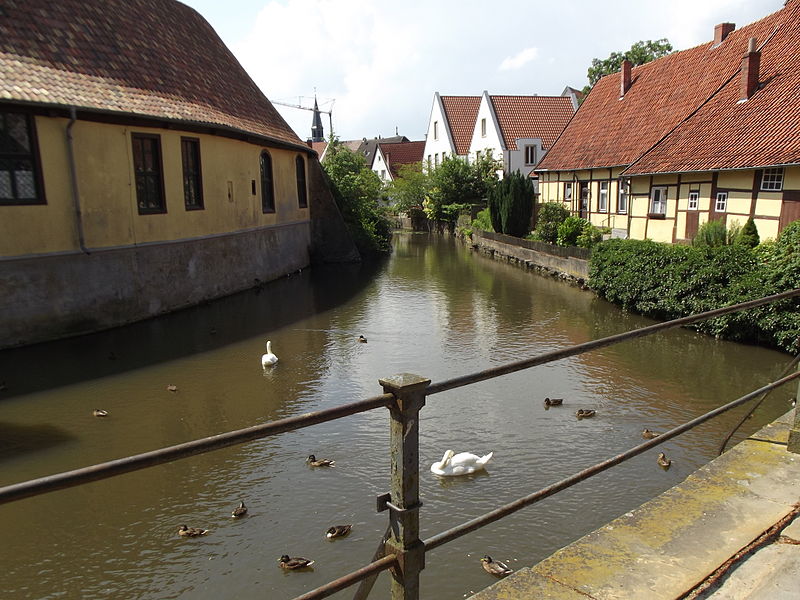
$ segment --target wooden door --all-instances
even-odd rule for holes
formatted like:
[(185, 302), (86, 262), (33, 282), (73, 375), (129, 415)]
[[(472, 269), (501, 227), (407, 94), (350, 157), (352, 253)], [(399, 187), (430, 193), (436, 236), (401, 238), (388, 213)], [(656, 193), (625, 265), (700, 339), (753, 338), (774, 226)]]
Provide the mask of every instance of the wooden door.
[(800, 191), (783, 192), (784, 194), (779, 225), (779, 231), (781, 231), (793, 221), (800, 219)]
[(698, 230), (699, 220), (699, 212), (696, 210), (690, 210), (686, 212), (686, 222), (685, 239), (692, 240), (696, 235)]

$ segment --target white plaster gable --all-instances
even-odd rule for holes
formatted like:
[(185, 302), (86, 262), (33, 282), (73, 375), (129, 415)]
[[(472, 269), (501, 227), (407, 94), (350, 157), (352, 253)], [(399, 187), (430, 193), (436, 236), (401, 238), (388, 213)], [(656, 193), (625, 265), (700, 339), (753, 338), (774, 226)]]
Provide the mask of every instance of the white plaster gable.
[[(499, 125), (496, 118), (488, 92), (484, 91), (482, 95), (473, 132), (472, 139), (469, 150), (469, 157), (472, 161), (475, 157), (477, 151), (484, 155), (490, 149), (494, 158), (502, 160), (505, 166), (504, 144), (503, 143)], [(485, 119), (485, 135), (483, 125)]]
[(381, 179), (384, 182), (389, 182), (393, 180), (390, 169), (380, 145), (378, 145), (375, 152), (371, 168)]
[[(425, 148), (423, 154), (423, 164), (427, 165), (430, 157), (430, 165), (440, 164), (444, 155), (450, 156), (455, 154), (455, 144), (452, 138), (449, 124), (446, 118), (442, 102), (439, 93), (435, 93), (425, 140)], [(434, 159), (438, 155), (438, 162)]]

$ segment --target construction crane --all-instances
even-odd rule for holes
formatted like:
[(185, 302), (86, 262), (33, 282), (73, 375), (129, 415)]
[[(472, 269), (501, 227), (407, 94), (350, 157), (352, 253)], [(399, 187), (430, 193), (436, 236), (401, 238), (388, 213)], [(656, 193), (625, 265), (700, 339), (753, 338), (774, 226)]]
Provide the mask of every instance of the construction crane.
[[(308, 107), (301, 104), (295, 104), (273, 100), (272, 99), (270, 103), (303, 110), (314, 111), (314, 107)], [(333, 131), (332, 118), (332, 107), (335, 99), (323, 101), (323, 104), (330, 103), (331, 109), (326, 111), (324, 110), (318, 109), (320, 113), (329, 115), (329, 123), (331, 132)], [(303, 96), (298, 97), (298, 102), (302, 102)], [(316, 101), (316, 97), (314, 97), (315, 103)]]

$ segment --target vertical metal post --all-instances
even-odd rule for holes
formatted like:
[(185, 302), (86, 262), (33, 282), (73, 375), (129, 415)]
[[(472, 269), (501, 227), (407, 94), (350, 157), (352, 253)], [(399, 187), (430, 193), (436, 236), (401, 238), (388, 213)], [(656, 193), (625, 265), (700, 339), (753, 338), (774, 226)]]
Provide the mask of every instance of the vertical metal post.
[[(789, 432), (787, 450), (794, 453), (800, 454), (800, 406), (798, 406), (798, 400), (800, 400), (800, 382), (798, 382), (797, 391), (795, 395), (795, 408), (794, 421)], [(798, 365), (798, 371), (800, 371), (800, 365)]]
[(390, 517), (391, 536), (387, 543), (387, 551), (397, 554), (399, 567), (392, 570), (391, 600), (419, 600), (419, 575), (424, 566), (424, 546), (419, 537), (419, 509), (421, 505), (419, 499), (419, 412), (426, 402), (426, 390), (431, 380), (417, 375), (402, 373), (379, 381), (385, 392), (395, 395), (395, 401), (390, 407), (391, 492)]

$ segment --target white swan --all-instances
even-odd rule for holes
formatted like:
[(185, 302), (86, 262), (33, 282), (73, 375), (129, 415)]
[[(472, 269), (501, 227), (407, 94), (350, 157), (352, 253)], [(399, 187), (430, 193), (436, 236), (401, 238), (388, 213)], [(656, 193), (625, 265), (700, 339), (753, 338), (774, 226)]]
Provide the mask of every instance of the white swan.
[(271, 348), (271, 341), (267, 341), (266, 346), (266, 353), (262, 355), (261, 362), (262, 368), (266, 369), (268, 367), (273, 365), (278, 362), (278, 357), (272, 353)]
[(479, 470), (484, 469), (486, 464), (492, 459), (493, 451), (481, 457), (471, 453), (465, 452), (456, 454), (451, 450), (447, 450), (444, 454), (442, 460), (431, 465), (431, 472), (437, 475), (446, 476), (455, 476), (471, 474)]

